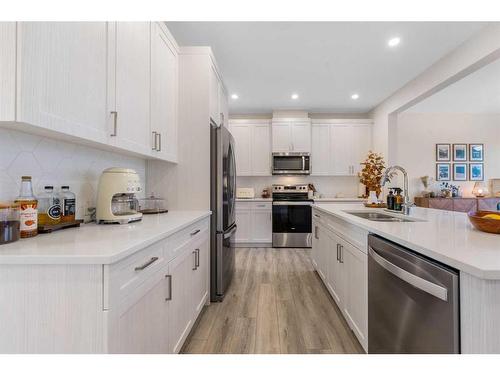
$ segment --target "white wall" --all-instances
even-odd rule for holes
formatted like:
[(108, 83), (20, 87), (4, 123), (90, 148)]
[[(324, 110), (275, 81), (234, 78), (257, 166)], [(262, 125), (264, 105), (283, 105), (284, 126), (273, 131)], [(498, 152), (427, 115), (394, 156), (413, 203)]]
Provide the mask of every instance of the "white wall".
[(477, 35), (466, 42), (434, 64), (379, 105), (372, 111), (371, 116), (374, 120), (373, 139), (374, 150), (386, 156), (389, 164), (393, 164), (397, 159), (395, 154), (398, 150), (391, 148), (395, 143), (391, 137), (397, 133), (392, 130), (396, 125), (395, 119), (391, 118), (390, 114), (398, 111), (402, 111), (458, 80), (484, 66), (500, 57), (500, 24), (492, 24), (484, 29)]
[(98, 181), (100, 175), (103, 170), (110, 167), (124, 167), (136, 170), (139, 174), (144, 186), (146, 164), (143, 159), (132, 157), (79, 145), (11, 130), (0, 129), (0, 200), (7, 201), (15, 200), (19, 193), (21, 176), (26, 175), (32, 176), (35, 195), (43, 191), (44, 185), (52, 185), (58, 189), (62, 185), (68, 185), (77, 197), (77, 218), (82, 218), (86, 207), (95, 207)]
[(271, 176), (267, 177), (237, 177), (237, 187), (253, 187), (255, 190), (256, 197), (259, 197), (264, 187), (270, 187), (274, 184), (289, 184), (312, 183), (314, 184), (319, 193), (326, 197), (336, 197), (338, 194), (348, 198), (357, 197), (358, 193), (359, 177), (349, 177), (351, 176), (341, 177), (315, 176)]
[[(397, 147), (398, 162), (408, 171), (410, 183), (410, 193), (412, 198), (424, 189), (419, 177), (427, 175), (435, 178), (436, 172), (435, 147), (436, 143), (485, 143), (485, 158), (484, 162), (485, 172), (485, 181), (492, 178), (500, 178), (500, 114), (447, 114), (415, 113), (403, 113), (398, 116)], [(472, 196), (472, 190), (474, 183), (470, 181), (466, 182), (449, 181), (453, 184), (461, 186), (465, 196)]]

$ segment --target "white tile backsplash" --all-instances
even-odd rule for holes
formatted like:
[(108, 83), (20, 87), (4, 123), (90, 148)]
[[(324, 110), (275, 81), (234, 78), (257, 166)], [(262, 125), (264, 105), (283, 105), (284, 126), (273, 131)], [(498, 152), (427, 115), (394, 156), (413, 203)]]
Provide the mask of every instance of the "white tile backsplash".
[(313, 183), (318, 192), (321, 196), (330, 198), (338, 196), (349, 197), (347, 198), (357, 197), (358, 193), (359, 177), (341, 176), (271, 176), (267, 177), (237, 177), (237, 187), (254, 187), (256, 196), (259, 198), (264, 187), (269, 187), (273, 184), (290, 184)]
[(0, 201), (12, 201), (19, 193), (21, 176), (28, 175), (32, 176), (35, 195), (41, 192), (45, 185), (52, 185), (58, 189), (62, 185), (69, 185), (71, 190), (77, 195), (77, 217), (82, 218), (86, 207), (95, 207), (98, 179), (103, 170), (110, 167), (124, 167), (136, 170), (140, 177), (144, 187), (146, 183), (146, 161), (142, 159), (57, 140), (6, 129), (0, 129)]

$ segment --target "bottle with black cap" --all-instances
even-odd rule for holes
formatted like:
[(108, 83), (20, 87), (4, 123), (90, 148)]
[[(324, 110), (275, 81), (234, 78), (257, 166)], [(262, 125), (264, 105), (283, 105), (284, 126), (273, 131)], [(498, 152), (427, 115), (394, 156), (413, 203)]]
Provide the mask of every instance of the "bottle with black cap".
[(389, 191), (387, 198), (387, 208), (390, 210), (394, 210), (395, 200), (394, 191), (393, 193), (393, 188), (390, 188)]
[(69, 186), (65, 185), (61, 187), (60, 197), (61, 203), (61, 221), (66, 223), (75, 221), (76, 207), (76, 197), (74, 193), (69, 190)]

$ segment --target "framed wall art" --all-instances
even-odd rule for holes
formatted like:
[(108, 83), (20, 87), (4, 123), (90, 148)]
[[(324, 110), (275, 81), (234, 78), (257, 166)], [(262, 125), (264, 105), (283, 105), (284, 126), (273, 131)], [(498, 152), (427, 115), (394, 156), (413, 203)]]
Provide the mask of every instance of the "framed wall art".
[(436, 161), (451, 161), (451, 145), (449, 144), (436, 144)]
[(467, 181), (467, 172), (468, 168), (466, 163), (454, 163), (453, 166), (453, 180), (456, 181)]
[(467, 161), (467, 144), (453, 144), (453, 161)]
[(469, 169), (470, 181), (483, 181), (484, 179), (484, 164), (482, 163), (470, 163), (469, 165)]
[(472, 161), (484, 161), (484, 144), (469, 144), (469, 160)]
[(437, 163), (436, 166), (436, 180), (439, 181), (450, 181), (451, 179), (451, 167), (450, 163)]

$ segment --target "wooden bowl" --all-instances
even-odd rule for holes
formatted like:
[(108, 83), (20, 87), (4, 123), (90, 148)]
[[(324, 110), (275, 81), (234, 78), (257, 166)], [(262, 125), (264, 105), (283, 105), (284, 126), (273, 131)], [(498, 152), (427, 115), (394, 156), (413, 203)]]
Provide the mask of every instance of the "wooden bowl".
[(485, 215), (489, 214), (493, 214), (500, 215), (500, 211), (476, 211), (474, 212), (469, 212), (468, 215), (470, 221), (475, 228), (481, 231), (496, 234), (500, 234), (500, 220), (493, 219), (489, 218), (484, 218)]

